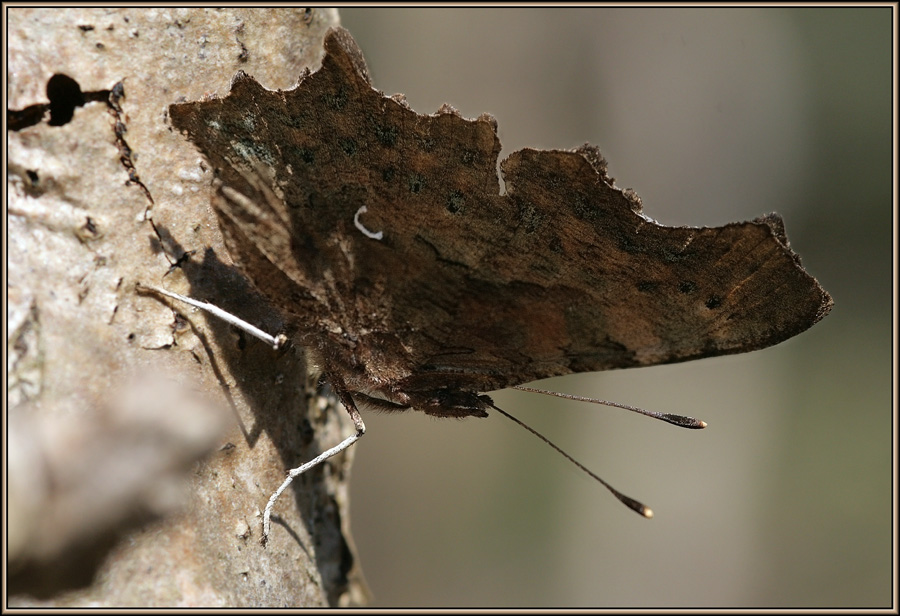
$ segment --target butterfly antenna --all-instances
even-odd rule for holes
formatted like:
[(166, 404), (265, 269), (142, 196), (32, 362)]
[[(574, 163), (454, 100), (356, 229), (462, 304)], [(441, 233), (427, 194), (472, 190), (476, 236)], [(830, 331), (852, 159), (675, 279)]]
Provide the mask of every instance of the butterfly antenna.
[(634, 511), (647, 518), (652, 518), (653, 514), (652, 510), (640, 502), (618, 491), (608, 483), (572, 457), (544, 436), (531, 427), (490, 402), (489, 406), (531, 433), (540, 439), (555, 450), (573, 464), (605, 487), (621, 502)]
[(619, 403), (569, 394), (534, 388), (523, 386), (514, 386), (513, 388), (523, 391), (548, 395), (571, 400), (603, 405), (627, 410), (653, 418), (658, 419), (677, 426), (692, 429), (701, 429), (707, 427), (707, 423), (701, 420), (686, 416), (667, 413), (662, 413), (646, 410), (641, 408)]

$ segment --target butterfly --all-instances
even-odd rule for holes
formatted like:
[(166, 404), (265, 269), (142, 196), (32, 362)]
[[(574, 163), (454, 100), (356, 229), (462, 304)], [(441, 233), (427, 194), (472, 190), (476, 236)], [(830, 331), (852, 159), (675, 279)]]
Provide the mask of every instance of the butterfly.
[(363, 55), (347, 31), (336, 27), (327, 33), (321, 69), (303, 73), (292, 91), (268, 91), (242, 71), (234, 77), (227, 97), (170, 105), (171, 123), (195, 144), (215, 170), (218, 193), (213, 205), (228, 249), (236, 265), (285, 317), (290, 338), (309, 350), (356, 423), (358, 433), (337, 447), (347, 447), (365, 431), (356, 404), (391, 410), (413, 409), (438, 417), (485, 417), (494, 404), (484, 393), (558, 375), (662, 364), (750, 351), (779, 343), (809, 328), (827, 314), (834, 303), (790, 248), (781, 218), (776, 214), (714, 228), (664, 227), (643, 214), (641, 201), (633, 192), (617, 188), (598, 149), (588, 144), (571, 151), (523, 149), (501, 161), (502, 187), (496, 169), (500, 148), (496, 121), (487, 114), (470, 121), (445, 104), (434, 115), (417, 115), (399, 94), (389, 98), (372, 87)]

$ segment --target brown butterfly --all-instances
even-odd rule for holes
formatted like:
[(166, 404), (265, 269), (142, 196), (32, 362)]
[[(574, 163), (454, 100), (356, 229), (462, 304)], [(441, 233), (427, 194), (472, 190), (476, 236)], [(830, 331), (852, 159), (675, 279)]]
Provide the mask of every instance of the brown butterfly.
[(493, 403), (482, 393), (562, 374), (661, 364), (755, 350), (776, 344), (807, 329), (827, 314), (833, 302), (790, 249), (779, 215), (714, 228), (664, 227), (643, 215), (638, 197), (615, 187), (597, 148), (586, 145), (573, 151), (518, 150), (500, 164), (506, 191), (502, 191), (495, 167), (500, 149), (495, 119), (487, 115), (468, 121), (446, 104), (434, 115), (418, 115), (399, 96), (389, 97), (372, 88), (361, 52), (345, 29), (331, 29), (326, 37), (322, 69), (304, 73), (293, 91), (267, 91), (245, 73), (237, 73), (225, 98), (170, 106), (171, 122), (194, 142), (216, 170), (220, 186), (214, 207), (228, 248), (236, 264), (287, 318), (293, 339), (310, 350), (354, 420), (358, 434), (300, 469), (304, 469), (349, 445), (365, 431), (355, 403), (391, 410), (414, 409), (439, 417), (486, 416)]

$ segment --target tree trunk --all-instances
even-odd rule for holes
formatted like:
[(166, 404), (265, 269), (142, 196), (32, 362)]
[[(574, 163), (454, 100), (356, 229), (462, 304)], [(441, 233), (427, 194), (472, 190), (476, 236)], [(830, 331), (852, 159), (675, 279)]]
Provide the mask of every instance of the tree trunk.
[(363, 602), (366, 594), (349, 536), (347, 490), (352, 449), (299, 478), (274, 507), (278, 519), (266, 549), (259, 544), (262, 508), (289, 469), (338, 442), (354, 429), (337, 403), (309, 374), (302, 349), (276, 350), (190, 308), (136, 291), (136, 283), (156, 285), (214, 303), (275, 334), (282, 320), (231, 266), (210, 207), (212, 175), (193, 146), (166, 121), (169, 103), (227, 93), (232, 75), (242, 69), (271, 89), (292, 88), (304, 67), (318, 67), (325, 31), (339, 21), (333, 9), (201, 9), (11, 8), (8, 12), (8, 190), (9, 606), (335, 606)]

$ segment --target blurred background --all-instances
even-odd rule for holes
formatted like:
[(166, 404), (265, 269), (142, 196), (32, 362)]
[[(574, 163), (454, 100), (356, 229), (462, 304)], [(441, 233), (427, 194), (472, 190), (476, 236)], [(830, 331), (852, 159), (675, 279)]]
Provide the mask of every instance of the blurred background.
[(485, 420), (433, 420), (420, 413), (365, 416), (368, 433), (357, 447), (352, 484), (352, 527), (361, 560), (377, 606), (664, 607), (889, 607), (892, 595), (892, 51), (891, 8), (593, 9), (341, 9), (341, 19), (366, 54), (375, 86), (388, 94), (402, 91), (415, 111), (431, 114), (446, 101), (472, 119), (485, 111), (497, 117), (504, 156), (521, 147), (571, 148), (587, 142), (599, 145), (619, 186), (633, 188), (643, 200), (645, 213), (665, 225), (715, 226), (776, 211), (783, 215), (793, 248), (836, 301), (831, 316), (794, 339), (763, 351), (676, 365), (570, 376), (540, 383), (542, 387), (703, 418), (710, 426), (704, 431), (687, 431), (619, 410), (511, 391), (493, 394), (496, 403), (537, 429), (618, 488), (654, 508), (654, 520), (641, 519), (542, 443), (496, 414)]

